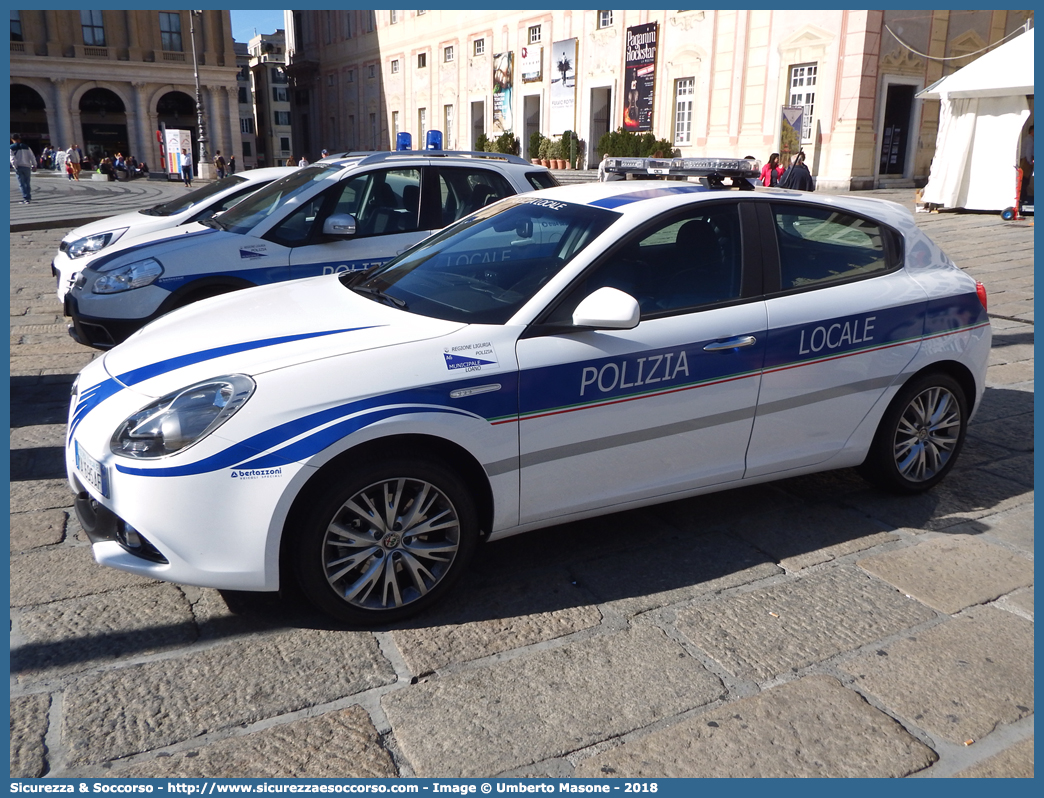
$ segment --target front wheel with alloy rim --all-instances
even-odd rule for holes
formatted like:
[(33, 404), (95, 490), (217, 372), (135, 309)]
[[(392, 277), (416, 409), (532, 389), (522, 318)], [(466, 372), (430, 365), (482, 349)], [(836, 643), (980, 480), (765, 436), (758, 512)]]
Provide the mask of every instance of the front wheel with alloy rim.
[(900, 493), (918, 493), (929, 489), (941, 481), (953, 466), (963, 445), (967, 428), (968, 410), (965, 392), (957, 381), (947, 374), (932, 373), (913, 378), (897, 395), (883, 417), (867, 457), (860, 469), (864, 477), (881, 487)]
[(477, 515), (472, 497), (456, 473), (437, 461), (395, 459), (381, 462), (344, 474), (335, 480), (307, 517), (295, 550), (295, 567), (303, 592), (319, 609), (345, 622), (364, 625), (392, 622), (419, 612), (439, 599), (455, 583), (473, 553), (478, 537)]

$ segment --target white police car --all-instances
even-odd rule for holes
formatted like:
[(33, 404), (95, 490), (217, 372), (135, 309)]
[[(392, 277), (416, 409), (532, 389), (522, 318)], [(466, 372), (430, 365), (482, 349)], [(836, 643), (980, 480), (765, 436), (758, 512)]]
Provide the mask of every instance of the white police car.
[(65, 313), (73, 319), (69, 331), (78, 342), (103, 349), (112, 347), (155, 318), (200, 299), (247, 287), (326, 273), (360, 270), (385, 262), (434, 231), (499, 198), (558, 184), (549, 171), (515, 156), (486, 153), (458, 153), (440, 150), (368, 153), (326, 161), (298, 170), (258, 191), (219, 216), (185, 226), (177, 238), (161, 233), (141, 237), (121, 251), (101, 255), (80, 271), (65, 299)]
[[(74, 388), (66, 446), (69, 481), (98, 563), (159, 579), (225, 589), (270, 591), (295, 578), (318, 608), (354, 624), (394, 620), (429, 605), (452, 585), (477, 543), (563, 522), (682, 497), (828, 469), (859, 466), (870, 479), (903, 493), (930, 489), (952, 468), (983, 392), (991, 335), (984, 288), (956, 267), (896, 203), (772, 190), (728, 191), (687, 183), (625, 181), (576, 185), (508, 198), (444, 230), (374, 271), (293, 281), (212, 299), (163, 318), (83, 369)], [(714, 166), (744, 183), (744, 161)]]
[(249, 194), (279, 178), (295, 172), (297, 168), (273, 167), (246, 171), (228, 176), (170, 200), (142, 210), (112, 216), (77, 227), (64, 236), (51, 265), (52, 273), (57, 279), (57, 295), (61, 303), (81, 271), (90, 265), (96, 256), (129, 246), (139, 237), (162, 231), (164, 236), (176, 235), (179, 227), (204, 219), (229, 208)]

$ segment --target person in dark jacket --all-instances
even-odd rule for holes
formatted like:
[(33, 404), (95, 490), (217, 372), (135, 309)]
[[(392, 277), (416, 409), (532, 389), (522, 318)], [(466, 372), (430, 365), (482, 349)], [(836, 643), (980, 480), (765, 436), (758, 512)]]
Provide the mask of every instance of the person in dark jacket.
[(814, 182), (809, 170), (805, 163), (805, 152), (801, 151), (795, 156), (794, 163), (789, 167), (780, 180), (778, 185), (783, 188), (804, 191), (814, 191)]

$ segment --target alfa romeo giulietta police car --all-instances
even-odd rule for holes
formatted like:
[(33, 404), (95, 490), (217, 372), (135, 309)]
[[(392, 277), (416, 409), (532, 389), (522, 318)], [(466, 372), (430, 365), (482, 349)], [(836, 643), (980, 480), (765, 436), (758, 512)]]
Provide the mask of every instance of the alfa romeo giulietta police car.
[(855, 196), (833, 197), (782, 190), (717, 190), (723, 174), (747, 175), (745, 162), (718, 162), (707, 186), (686, 182), (622, 182), (575, 185), (511, 197), (477, 212), (372, 271), (298, 280), (210, 299), (162, 318), (83, 369), (74, 388), (67, 437), (67, 468), (79, 515), (99, 563), (157, 579), (233, 590), (272, 591), (295, 579), (318, 608), (351, 623), (389, 622), (430, 605), (453, 584), (478, 542), (596, 515), (815, 471), (856, 466), (878, 484), (909, 494), (931, 488), (952, 469), (983, 391), (991, 336), (984, 288), (954, 265), (899, 205)]
[(434, 231), (497, 199), (558, 184), (549, 170), (510, 155), (425, 150), (370, 153), (322, 161), (268, 185), (220, 215), (178, 228), (181, 234), (173, 238), (168, 231), (138, 238), (133, 245), (95, 258), (79, 271), (65, 299), (65, 313), (73, 319), (69, 331), (78, 342), (103, 349), (112, 347), (155, 318), (200, 299), (248, 287), (315, 275), (364, 269), (385, 262)]
[(163, 203), (137, 211), (112, 216), (77, 227), (65, 235), (51, 265), (52, 273), (57, 279), (57, 293), (59, 301), (64, 303), (65, 296), (82, 270), (86, 268), (103, 252), (108, 253), (138, 243), (139, 237), (159, 232), (154, 238), (168, 237), (185, 231), (178, 229), (226, 210), (249, 194), (277, 179), (293, 173), (297, 169), (290, 167), (270, 167), (238, 173), (213, 182)]

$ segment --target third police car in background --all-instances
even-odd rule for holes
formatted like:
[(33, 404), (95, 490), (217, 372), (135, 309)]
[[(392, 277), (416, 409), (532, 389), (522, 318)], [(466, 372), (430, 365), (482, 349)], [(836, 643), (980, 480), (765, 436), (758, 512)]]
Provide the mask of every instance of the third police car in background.
[(459, 153), (441, 150), (384, 152), (326, 159), (274, 182), (220, 215), (181, 228), (183, 234), (174, 239), (159, 233), (137, 239), (136, 245), (94, 259), (77, 277), (65, 300), (66, 314), (72, 317), (71, 333), (79, 342), (99, 348), (110, 348), (157, 317), (198, 300), (242, 288), (322, 274), (362, 270), (383, 263), (432, 232), (500, 198), (558, 184), (549, 171), (514, 156), (489, 153)]
[(66, 463), (78, 513), (100, 563), (149, 577), (216, 588), (269, 591), (295, 579), (318, 608), (352, 623), (384, 623), (429, 606), (453, 584), (479, 541), (643, 505), (823, 470), (855, 466), (877, 484), (906, 494), (930, 489), (952, 469), (983, 393), (991, 338), (985, 292), (918, 229), (910, 212), (891, 202), (779, 190), (718, 190), (727, 174), (746, 184), (746, 162), (690, 162), (674, 169), (706, 175), (707, 184), (632, 181), (571, 186), (512, 197), (477, 212), (367, 275), (334, 274), (217, 297), (169, 315), (87, 366), (79, 375), (70, 410)]

